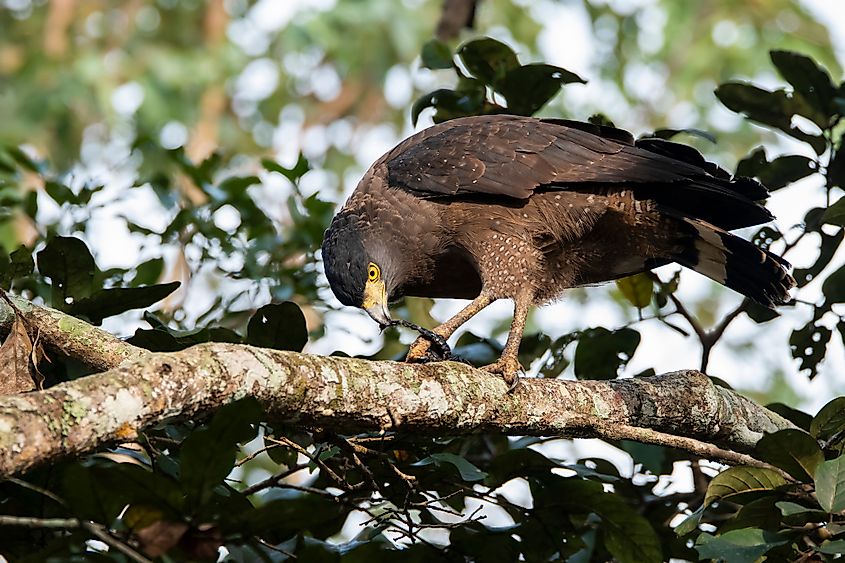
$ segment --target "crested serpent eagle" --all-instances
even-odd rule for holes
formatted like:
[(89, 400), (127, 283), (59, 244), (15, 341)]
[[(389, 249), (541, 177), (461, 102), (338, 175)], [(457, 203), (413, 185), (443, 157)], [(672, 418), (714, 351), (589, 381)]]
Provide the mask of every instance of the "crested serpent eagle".
[[(567, 120), (497, 115), (456, 119), (430, 127), (406, 139), (374, 163), (326, 231), (322, 251), (326, 275), (335, 295), (345, 305), (361, 307), (381, 326), (391, 323), (387, 303), (404, 296), (472, 299), (466, 307), (433, 331), (444, 338), (493, 301), (507, 297), (515, 302), (512, 327), (500, 360), (486, 369), (513, 383), (520, 368), (517, 355), (529, 307), (557, 299), (565, 289), (617, 279), (673, 262), (692, 269), (770, 308), (787, 300), (794, 283), (785, 261), (728, 231), (770, 221), (772, 216), (759, 202), (769, 194), (757, 180), (731, 176), (688, 146), (653, 138), (636, 140), (624, 130)], [(423, 359), (430, 343), (421, 336), (409, 350), (408, 360)]]

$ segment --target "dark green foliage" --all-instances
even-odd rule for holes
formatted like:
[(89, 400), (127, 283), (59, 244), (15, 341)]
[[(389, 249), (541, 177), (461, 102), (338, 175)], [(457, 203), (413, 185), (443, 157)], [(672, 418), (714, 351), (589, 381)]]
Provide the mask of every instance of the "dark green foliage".
[(604, 379), (613, 379), (619, 375), (619, 370), (625, 367), (633, 355), (640, 341), (640, 334), (634, 329), (626, 328), (614, 331), (610, 331), (602, 327), (598, 327), (581, 332), (575, 354), (574, 363), (575, 375), (579, 378)]
[[(457, 49), (457, 55), (471, 76), (465, 76), (452, 63), (451, 54), (445, 45), (436, 41), (430, 42), (423, 49), (423, 64), (431, 68), (454, 68), (458, 76), (458, 86), (454, 89), (440, 89), (424, 95), (416, 100), (411, 111), (414, 124), (423, 110), (430, 107), (435, 108), (434, 121), (440, 122), (459, 117), (483, 114), (508, 113), (522, 115), (533, 115), (558, 93), (563, 85), (573, 83), (586, 83), (579, 76), (562, 68), (542, 63), (521, 65), (512, 49), (503, 43), (491, 38), (470, 40)], [(506, 108), (493, 101), (492, 92), (504, 97)]]

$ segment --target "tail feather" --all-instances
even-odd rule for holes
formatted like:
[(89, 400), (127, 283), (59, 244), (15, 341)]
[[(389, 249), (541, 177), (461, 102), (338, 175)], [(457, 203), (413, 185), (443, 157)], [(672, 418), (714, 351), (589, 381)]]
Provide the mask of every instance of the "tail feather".
[(692, 238), (692, 244), (686, 243), (682, 251), (672, 258), (680, 264), (690, 268), (722, 284), (769, 308), (785, 303), (790, 299), (789, 290), (795, 286), (795, 281), (786, 269), (791, 266), (785, 260), (737, 236), (703, 221), (689, 218), (682, 218)]

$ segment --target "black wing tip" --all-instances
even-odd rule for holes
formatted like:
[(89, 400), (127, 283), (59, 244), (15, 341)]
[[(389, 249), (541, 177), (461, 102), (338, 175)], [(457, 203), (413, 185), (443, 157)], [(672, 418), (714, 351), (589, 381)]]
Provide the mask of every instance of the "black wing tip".
[(759, 247), (750, 242), (729, 233), (719, 233), (726, 255), (725, 269), (726, 273), (725, 285), (741, 293), (750, 299), (770, 309), (788, 303), (792, 298), (789, 291), (796, 286), (796, 281), (788, 270), (791, 266), (785, 259)]

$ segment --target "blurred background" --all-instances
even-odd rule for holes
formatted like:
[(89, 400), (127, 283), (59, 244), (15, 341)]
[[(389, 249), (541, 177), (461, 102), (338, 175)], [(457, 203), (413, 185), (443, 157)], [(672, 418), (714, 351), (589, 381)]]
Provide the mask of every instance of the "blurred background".
[[(305, 351), (398, 357), (412, 334), (382, 334), (360, 311), (342, 309), (326, 287), (317, 250), (335, 205), (351, 192), (369, 165), (399, 140), (432, 123), (431, 108), (412, 126), (410, 106), (421, 94), (455, 83), (453, 71), (422, 68), (419, 53), (441, 21), (441, 0), (129, 0), (0, 0), (0, 146), (21, 146), (32, 167), (17, 182), (0, 185), (0, 244), (9, 253), (20, 245), (38, 246), (50, 235), (75, 235), (88, 242), (107, 285), (180, 281), (183, 287), (160, 305), (156, 314), (179, 329), (217, 324), (239, 329), (254, 309), (273, 300), (294, 300), (304, 308), (311, 336)], [(597, 111), (636, 135), (659, 128), (697, 128), (713, 135), (716, 143), (693, 135), (682, 138), (731, 171), (752, 148), (765, 143), (770, 157), (785, 153), (808, 153), (807, 145), (753, 125), (719, 104), (712, 91), (728, 79), (747, 79), (768, 88), (782, 83), (769, 61), (769, 49), (789, 49), (808, 54), (840, 78), (845, 57), (845, 6), (833, 0), (780, 0), (681, 2), (670, 0), (480, 0), (473, 27), (445, 38), (452, 47), (471, 37), (487, 34), (513, 47), (522, 62), (543, 61), (575, 72), (588, 82), (568, 85), (539, 114), (584, 120)], [(807, 311), (798, 309), (765, 326), (738, 317), (715, 349), (708, 372), (766, 402), (777, 401), (812, 411), (845, 390), (843, 346), (835, 335), (817, 377), (807, 380), (783, 342), (806, 321)], [(656, 321), (642, 321), (613, 285), (571, 291), (562, 302), (532, 313), (528, 331), (557, 336), (596, 325), (614, 328), (635, 323), (643, 338), (625, 374), (699, 367), (699, 342)], [(739, 304), (740, 297), (693, 273), (684, 273), (677, 294), (706, 327)], [(783, 233), (802, 221), (807, 208), (826, 199), (817, 174), (777, 192), (769, 203)], [(403, 305), (399, 314), (431, 327), (461, 307), (461, 302), (413, 300)], [(466, 326), (474, 334), (504, 339), (511, 306), (500, 302)], [(125, 337), (147, 324), (137, 310), (106, 319), (105, 328)], [(805, 253), (800, 245), (788, 257), (799, 267), (814, 262), (818, 241), (810, 241)], [(800, 296), (812, 303), (821, 291), (810, 282)], [(659, 272), (667, 280), (676, 267)]]

